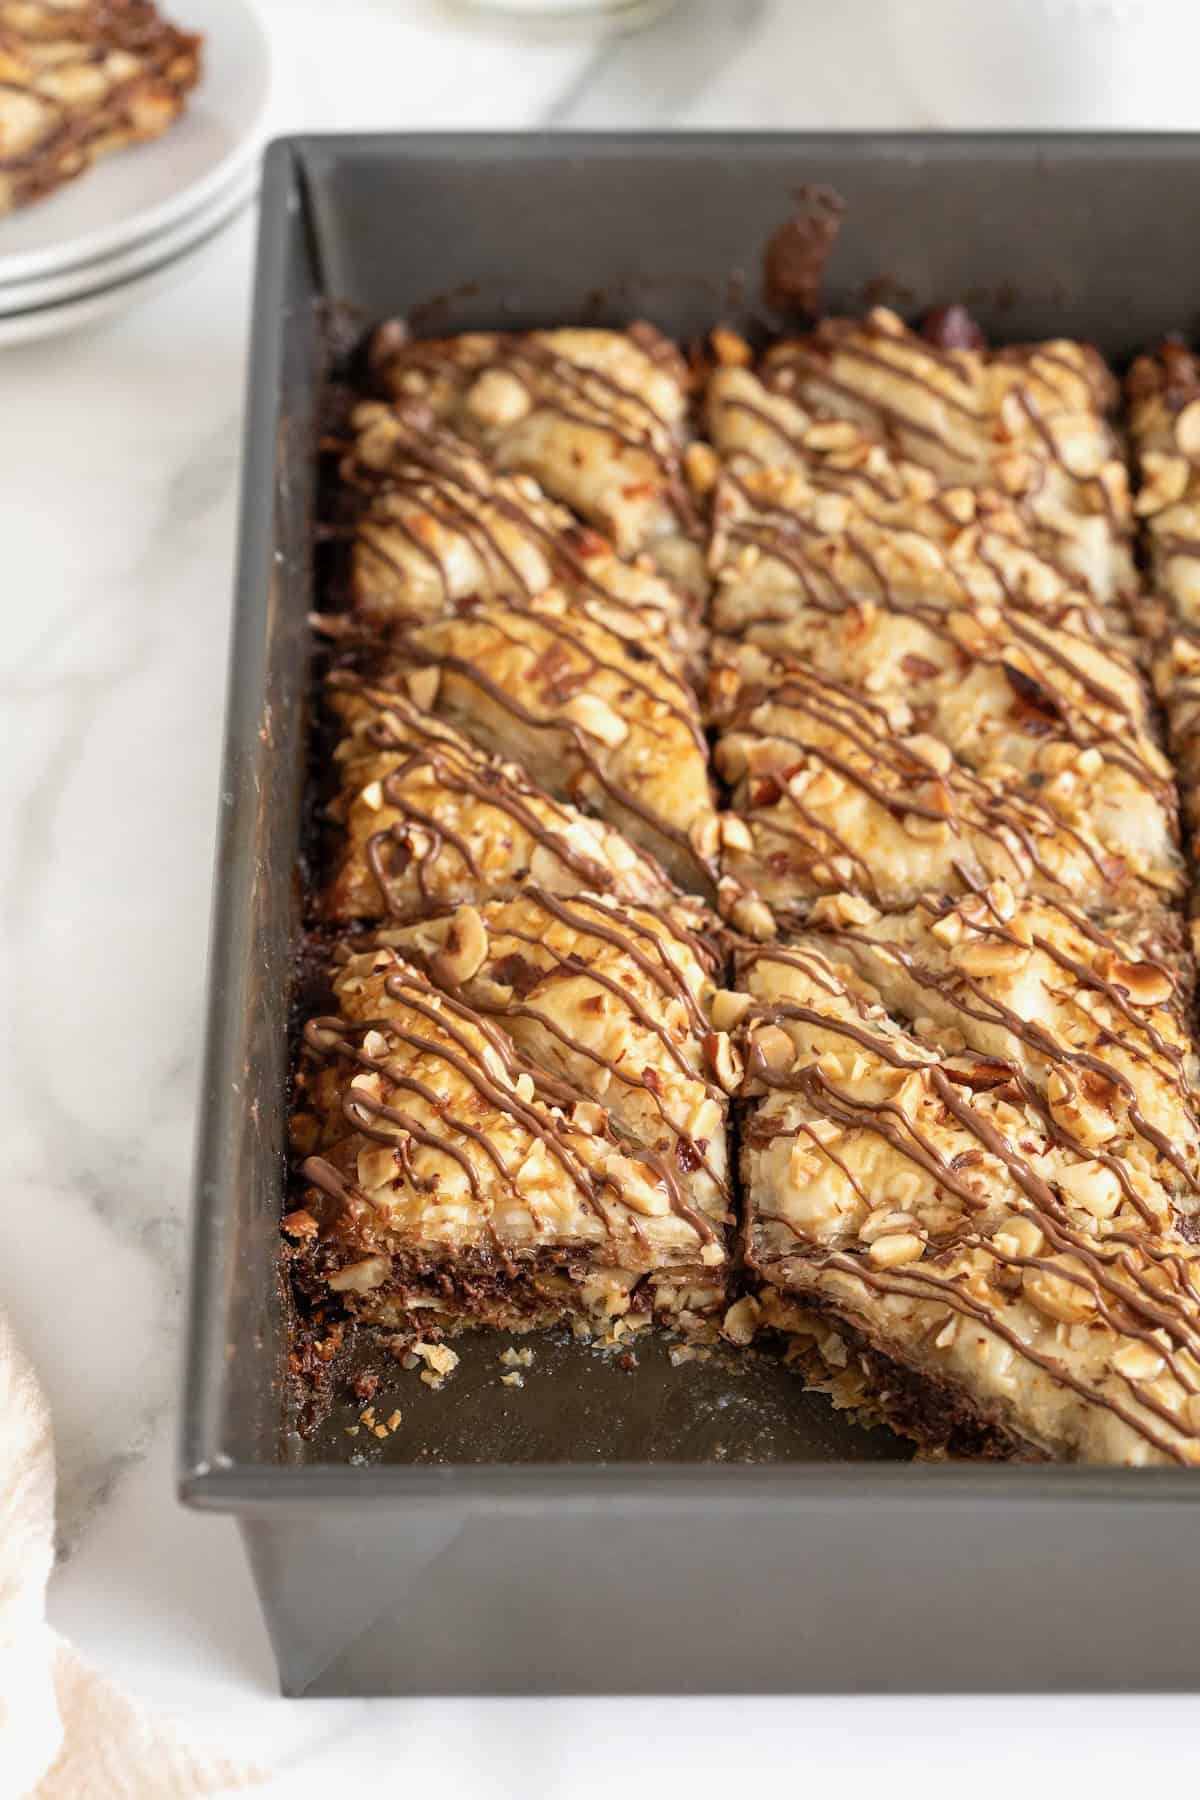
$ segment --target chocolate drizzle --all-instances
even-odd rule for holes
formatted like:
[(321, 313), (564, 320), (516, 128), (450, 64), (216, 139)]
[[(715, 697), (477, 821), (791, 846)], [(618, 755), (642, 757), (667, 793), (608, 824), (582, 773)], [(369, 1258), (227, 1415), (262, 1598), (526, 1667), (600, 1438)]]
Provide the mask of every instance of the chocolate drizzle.
[[(683, 476), (678, 438), (674, 426), (660, 415), (642, 393), (590, 362), (559, 353), (542, 333), (474, 338), (461, 358), (446, 344), (415, 341), (400, 345), (385, 369), (387, 382), (394, 392), (411, 391), (405, 378), (420, 370), (432, 380), (455, 380), (465, 389), (489, 369), (502, 370), (525, 390), (529, 409), (522, 418), (536, 412), (575, 427), (586, 436), (598, 436), (607, 451), (615, 444), (628, 461), (629, 487), (636, 485), (634, 472), (643, 460), (655, 471), (657, 496), (673, 516), (674, 528), (689, 537), (702, 537), (702, 525)], [(524, 467), (554, 492), (551, 474), (536, 448), (518, 449), (505, 459), (509, 466)], [(454, 423), (468, 434), (503, 440), (505, 426), (479, 426), (466, 411), (454, 414)], [(662, 359), (648, 353), (647, 344), (660, 342), (652, 327), (632, 327), (627, 335), (636, 350), (654, 364)], [(558, 497), (579, 502), (580, 497), (573, 486)], [(610, 522), (601, 508), (596, 521), (606, 528)]]
[[(987, 781), (959, 762), (940, 772), (898, 741), (889, 712), (831, 676), (790, 662), (775, 664), (767, 681), (746, 686), (728, 722), (717, 760), (746, 760), (749, 770), (736, 789), (754, 840), (754, 850), (728, 868), (742, 885), (752, 885), (789, 920), (804, 897), (840, 886), (857, 888), (885, 906), (910, 904), (929, 886), (945, 885), (947, 891), (969, 891), (1002, 874), (1021, 892), (1030, 887), (1063, 896), (1095, 888), (1115, 898), (1129, 878), (1122, 858), (1108, 854), (1085, 827), (1067, 824), (1033, 783)], [(830, 804), (815, 817), (794, 777), (815, 768), (828, 769), (911, 835), (910, 820), (927, 822), (933, 834), (914, 839), (912, 873), (888, 866), (869, 854), (879, 825), (854, 810), (843, 828), (833, 821), (840, 807)]]
[[(472, 1223), (454, 1232), (450, 1241), (469, 1240), (474, 1227), (483, 1228), (498, 1251), (506, 1243), (494, 1225), (497, 1206), (517, 1206), (527, 1212), (533, 1232), (541, 1237), (551, 1230), (532, 1197), (526, 1145), (538, 1142), (556, 1168), (553, 1185), (566, 1184), (579, 1208), (601, 1221), (606, 1238), (629, 1236), (648, 1247), (647, 1235), (635, 1211), (625, 1205), (611, 1154), (642, 1164), (649, 1186), (663, 1189), (671, 1210), (703, 1245), (717, 1240), (712, 1223), (687, 1200), (669, 1158), (620, 1136), (604, 1118), (593, 1134), (567, 1124), (572, 1109), (587, 1099), (579, 1089), (518, 1054), (510, 1038), (477, 1009), (435, 987), (394, 951), (380, 950), (359, 959), (373, 963), (366, 986), (382, 1010), (364, 1021), (329, 1016), (309, 1020), (303, 1031), (306, 1053), (315, 1066), (331, 1058), (375, 1079), (381, 1092), (353, 1081), (340, 1089), (344, 1123), (356, 1137), (393, 1148), (396, 1171), (392, 1186), (408, 1187), (438, 1203), (440, 1186), (436, 1171), (418, 1179), (410, 1162), (413, 1143), (448, 1158), (463, 1172), (472, 1200)], [(368, 1192), (320, 1155), (306, 1158), (300, 1172), (317, 1189), (343, 1206), (352, 1201), (376, 1213), (376, 1223), (363, 1232), (364, 1247), (402, 1242), (379, 1211), (381, 1187)], [(506, 1138), (498, 1141), (489, 1120), (503, 1118), (516, 1134), (516, 1163), (505, 1158)], [(374, 1034), (383, 1044), (373, 1052), (365, 1047)]]
[[(662, 898), (672, 891), (668, 879), (651, 857), (622, 845), (620, 862), (600, 860), (609, 842), (609, 828), (587, 819), (531, 783), (516, 765), (482, 753), (451, 728), (424, 715), (401, 694), (375, 686), (349, 671), (335, 670), (328, 679), (332, 697), (370, 711), (357, 736), (345, 741), (344, 778), (354, 793), (378, 779), (382, 803), (401, 817), (367, 838), (363, 854), (379, 896), (374, 916), (405, 917), (452, 900), (510, 892), (527, 879), (533, 847), (541, 846), (581, 888), (642, 900)], [(348, 917), (365, 916), (362, 901), (341, 902), (345, 880), (335, 890), (330, 907), (344, 906)], [(595, 856), (577, 847), (584, 827), (598, 850)], [(467, 813), (471, 832), (448, 823)], [(425, 847), (413, 858), (414, 825)], [(349, 846), (346, 860), (352, 868), (354, 852)]]
[[(1068, 1187), (1058, 1192), (1057, 1176), (1090, 1153), (1057, 1124), (1016, 1065), (992, 1059), (985, 1071), (972, 1071), (953, 1057), (941, 1061), (891, 1026), (871, 1019), (863, 997), (847, 989), (817, 949), (747, 949), (742, 968), (757, 998), (747, 1014), (751, 1076), (765, 1088), (807, 1100), (818, 1119), (830, 1120), (852, 1134), (872, 1133), (958, 1203), (958, 1226), (938, 1228), (921, 1255), (895, 1269), (873, 1263), (867, 1245), (812, 1239), (778, 1207), (759, 1204), (750, 1257), (772, 1280), (832, 1297), (825, 1271), (849, 1274), (874, 1293), (943, 1302), (948, 1310), (984, 1326), (1019, 1356), (1095, 1405), (1108, 1410), (1165, 1456), (1188, 1462), (1179, 1438), (1200, 1439), (1200, 1428), (1160, 1396), (1151, 1384), (1155, 1367), (1166, 1367), (1189, 1398), (1200, 1393), (1200, 1261), (1184, 1262), (1181, 1245), (1119, 1229), (1106, 1236), (1077, 1224)], [(1079, 1319), (1093, 1319), (1150, 1352), (1147, 1379), (1116, 1372), (1119, 1386), (1074, 1374), (1068, 1359), (1029, 1340), (1005, 1312), (1003, 1286), (1030, 1271), (1080, 1293)], [(970, 1152), (949, 1159), (929, 1134), (933, 1129), (972, 1141), (1014, 1184), (1023, 1216), (1038, 1226), (1047, 1251), (1032, 1254), (980, 1233), (976, 1221), (999, 1203), (987, 1190), (958, 1176), (955, 1166), (973, 1162)], [(808, 1049), (806, 1027), (868, 1051), (863, 1093), (826, 1071), (817, 1044)], [(763, 1109), (751, 1127), (746, 1152), (752, 1163), (791, 1129), (789, 1111)], [(781, 1068), (753, 1047), (763, 1026), (799, 1027), (791, 1063)], [(871, 1062), (918, 1084), (903, 1100), (874, 1097)], [(780, 996), (770, 964), (797, 972), (819, 998), (810, 1006)], [(962, 1252), (982, 1254), (991, 1272), (980, 1279), (963, 1275)], [(844, 1171), (846, 1151), (810, 1133), (816, 1151)], [(794, 1246), (775, 1248), (762, 1231), (785, 1228)], [(875, 947), (865, 934), (838, 932), (836, 941)], [(853, 1191), (867, 1205), (871, 1200), (857, 1181)], [(1058, 1147), (1048, 1161), (1044, 1145)]]
[[(528, 885), (516, 901), (488, 906), (481, 916), (489, 941), (481, 967), (455, 992), (480, 1015), (496, 1019), (543, 1065), (556, 1059), (569, 1079), (604, 1103), (628, 1134), (645, 1147), (664, 1148), (661, 1132), (667, 1132), (666, 1157), (690, 1177), (701, 1171), (718, 1213), (732, 1205), (723, 1149), (715, 1158), (708, 1138), (694, 1136), (688, 1122), (704, 1099), (716, 1104), (715, 1118), (724, 1118), (725, 1093), (704, 1068), (712, 1026), (702, 999), (712, 949), (699, 937), (676, 926), (671, 908), (623, 907), (587, 894), (567, 900)], [(445, 985), (427, 928), (415, 928), (393, 943)], [(582, 1036), (568, 1023), (572, 1016), (615, 1019), (608, 1032), (620, 1046), (615, 1055), (604, 1050), (594, 1031)], [(708, 1222), (697, 1216), (697, 1233), (712, 1235)], [(565, 984), (571, 997), (560, 1004), (557, 994)]]
[[(384, 1291), (404, 1304), (406, 1258), (427, 1253), (388, 1225), (390, 1196), (429, 1216), (460, 1190), (463, 1212), (446, 1236), (444, 1290), (463, 1242), (518, 1286), (526, 1252), (573, 1258), (570, 1283), (598, 1266), (704, 1272), (737, 1199), (719, 1146), (691, 1121), (701, 1106), (723, 1118), (738, 1059), (709, 1019), (719, 952), (650, 857), (608, 857), (614, 833), (580, 850), (581, 802), (660, 854), (688, 888), (720, 873), (722, 906), (762, 895), (769, 928), (802, 928), (816, 895), (859, 893), (912, 917), (885, 921), (827, 899), (802, 942), (740, 949), (746, 1091), (742, 1229), (748, 1269), (841, 1317), (913, 1372), (986, 1411), (1007, 1441), (1059, 1454), (1104, 1441), (1155, 1460), (1200, 1461), (1200, 1137), (1188, 985), (1175, 915), (1174, 794), (1120, 604), (1129, 537), (1100, 362), (1070, 345), (987, 351), (953, 308), (919, 340), (888, 315), (831, 322), (765, 356), (759, 401), (751, 377), (713, 398), (743, 426), (712, 506), (716, 628), (729, 636), (713, 675), (719, 766), (733, 785), (734, 818), (719, 820), (702, 777), (708, 742), (686, 677), (698, 621), (670, 586), (633, 582), (612, 549), (505, 467), (527, 470), (581, 509), (583, 489), (540, 455), (538, 432), (598, 460), (596, 514), (640, 533), (638, 549), (704, 528), (681, 474), (685, 430), (629, 382), (559, 350), (544, 334), (391, 345), (382, 360), (396, 406), (376, 411), (342, 469), (362, 505), (357, 543), (374, 642), (342, 642), (373, 678), (339, 672), (331, 688), (349, 728), (335, 818), (356, 832), (359, 881), (389, 917), (424, 920), (338, 950), (340, 1011), (310, 1021), (300, 1087), (316, 1108), (303, 1168), (327, 1255), (395, 1254)], [(957, 895), (982, 949), (1028, 953), (1029, 977), (1008, 987), (930, 947)], [(1006, 1400), (966, 1358), (942, 1353), (961, 1324), (965, 1342), (1012, 1356)], [(657, 1197), (660, 1227), (623, 1201), (619, 1171), (631, 1163)], [(874, 666), (870, 622), (902, 620), (894, 666)], [(684, 384), (661, 339), (635, 328), (632, 346)], [(474, 956), (456, 964), (468, 923), (439, 916), (463, 901), (473, 905)], [(804, 477), (789, 489), (751, 471), (760, 458)], [(1001, 876), (1015, 892), (1024, 930), (990, 884)], [(610, 480), (629, 482), (628, 511), (613, 503)], [(410, 692), (462, 729), (423, 714)]]

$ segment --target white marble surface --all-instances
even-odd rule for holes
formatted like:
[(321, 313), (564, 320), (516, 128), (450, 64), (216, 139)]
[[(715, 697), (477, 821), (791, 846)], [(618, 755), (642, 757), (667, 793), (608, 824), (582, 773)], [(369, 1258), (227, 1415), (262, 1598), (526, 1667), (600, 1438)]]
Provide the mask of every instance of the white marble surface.
[[(176, 1718), (186, 1731), (272, 1766), (281, 1794), (319, 1793), (331, 1781), (538, 1799), (632, 1789), (719, 1795), (745, 1791), (744, 1771), (853, 1794), (885, 1777), (899, 1790), (999, 1792), (1019, 1776), (1115, 1794), (1195, 1767), (1200, 1703), (1167, 1701), (283, 1702), (233, 1527), (182, 1513), (173, 1500), (171, 1456), (184, 1235), (230, 582), (252, 221), (247, 217), (202, 253), (176, 290), (72, 339), (0, 354), (4, 471), (0, 509), (0, 591), (3, 595), (3, 939), (9, 1031), (0, 1045), (7, 1180), (0, 1295), (36, 1358), (53, 1402), (60, 1456), (62, 1561), (51, 1590), (51, 1619), (114, 1677)], [(858, 0), (839, 5), (687, 3), (647, 36), (603, 45), (585, 35), (525, 43), (459, 24), (439, 7), (396, 0), (264, 0), (279, 56), (278, 123), (316, 128), (451, 125), (920, 125), (964, 123), (963, 79), (943, 79), (973, 7)], [(1139, 87), (1128, 62), (1119, 101), (1107, 92), (1107, 49), (1087, 84), (1028, 74), (1044, 18), (1137, 22), (1146, 8), (1017, 0), (1012, 16), (1026, 50), (973, 97), (975, 123), (1188, 123), (1189, 101), (1163, 69)], [(936, 26), (949, 32), (942, 59), (922, 53)]]

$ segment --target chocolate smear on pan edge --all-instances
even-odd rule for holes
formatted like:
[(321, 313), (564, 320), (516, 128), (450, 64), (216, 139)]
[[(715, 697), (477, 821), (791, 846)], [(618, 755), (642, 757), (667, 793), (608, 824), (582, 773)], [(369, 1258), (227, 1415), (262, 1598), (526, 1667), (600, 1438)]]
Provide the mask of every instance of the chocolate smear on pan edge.
[(846, 203), (834, 189), (819, 185), (804, 185), (795, 191), (796, 209), (771, 235), (763, 255), (763, 291), (767, 304), (777, 310), (816, 314), (819, 309), (819, 290), (826, 266), (836, 242), (846, 211)]

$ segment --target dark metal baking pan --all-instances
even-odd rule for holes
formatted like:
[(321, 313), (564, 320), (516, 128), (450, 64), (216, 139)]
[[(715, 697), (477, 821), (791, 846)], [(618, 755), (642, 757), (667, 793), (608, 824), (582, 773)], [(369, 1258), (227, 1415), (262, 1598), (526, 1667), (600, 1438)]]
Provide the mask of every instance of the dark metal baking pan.
[(380, 1387), (375, 1416), (404, 1415), (387, 1440), (348, 1432), (358, 1409), (336, 1410), (315, 1438), (300, 1439), (287, 1416), (277, 1230), (283, 1181), (289, 973), (296, 941), (319, 398), (327, 366), (321, 301), (347, 302), (365, 321), (405, 312), (433, 330), (651, 318), (675, 336), (758, 318), (761, 248), (803, 184), (830, 184), (846, 199), (849, 217), (826, 278), (826, 304), (854, 308), (881, 296), (911, 310), (959, 297), (998, 338), (1086, 335), (1117, 360), (1172, 329), (1193, 329), (1200, 290), (1200, 240), (1181, 228), (1200, 189), (1200, 147), (1192, 137), (704, 136), (293, 138), (270, 149), (263, 192), (243, 484), (242, 528), (216, 873), (209, 1026), (198, 1137), (194, 1242), (180, 1482), (188, 1504), (239, 1516), (288, 1693), (569, 1692), (1194, 1688), (1200, 1673), (1200, 1602), (1191, 1572), (1200, 1532), (1200, 1479), (1183, 1471), (912, 1465), (888, 1434), (856, 1430), (769, 1360), (670, 1365), (662, 1346), (636, 1345), (636, 1368), (577, 1345), (538, 1342), (524, 1389), (500, 1387), (495, 1340), (465, 1341), (462, 1365), (439, 1394), (399, 1370)]

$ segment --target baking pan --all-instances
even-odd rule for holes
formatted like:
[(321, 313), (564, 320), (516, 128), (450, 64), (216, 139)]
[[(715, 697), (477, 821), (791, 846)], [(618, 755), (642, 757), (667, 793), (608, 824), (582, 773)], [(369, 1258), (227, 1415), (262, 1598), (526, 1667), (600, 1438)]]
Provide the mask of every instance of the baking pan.
[(854, 309), (882, 297), (906, 311), (964, 298), (996, 337), (1089, 336), (1117, 361), (1168, 331), (1196, 328), (1200, 239), (1180, 228), (1200, 187), (1200, 147), (1191, 137), (867, 136), (429, 136), (287, 138), (270, 148), (263, 186), (234, 633), (217, 853), (209, 1023), (200, 1110), (180, 1491), (189, 1505), (238, 1515), (288, 1694), (1187, 1689), (1200, 1685), (1200, 1602), (1192, 1572), (1200, 1530), (1200, 1479), (1184, 1470), (914, 1465), (889, 1434), (855, 1429), (769, 1359), (670, 1365), (662, 1345), (638, 1344), (636, 1369), (582, 1346), (538, 1340), (524, 1390), (499, 1387), (498, 1339), (462, 1340), (463, 1364), (439, 1394), (398, 1369), (381, 1387), (377, 1415), (400, 1406), (404, 1422), (385, 1442), (348, 1432), (358, 1409), (335, 1410), (317, 1435), (302, 1439), (288, 1415), (277, 1235), (283, 1182), (290, 970), (297, 937), (318, 411), (328, 360), (327, 302), (345, 303), (364, 322), (403, 312), (430, 331), (651, 318), (673, 336), (764, 320), (758, 280), (763, 245), (806, 183), (835, 187), (849, 210), (826, 280), (826, 305)]

